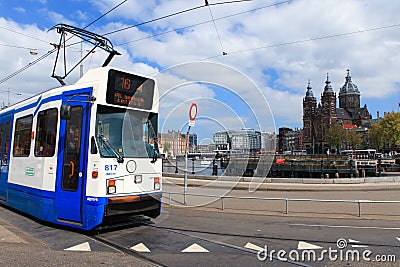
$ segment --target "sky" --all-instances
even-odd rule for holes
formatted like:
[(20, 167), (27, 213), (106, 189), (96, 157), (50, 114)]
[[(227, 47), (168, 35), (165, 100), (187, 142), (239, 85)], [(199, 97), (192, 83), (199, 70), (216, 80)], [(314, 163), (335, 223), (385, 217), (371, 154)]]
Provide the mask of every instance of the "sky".
[[(200, 140), (210, 138), (210, 132), (224, 129), (251, 128), (266, 131), (275, 131), (280, 127), (302, 127), (302, 102), (309, 79), (318, 102), (328, 73), (336, 94), (344, 83), (348, 68), (353, 81), (361, 91), (361, 105), (366, 104), (373, 117), (379, 112), (397, 111), (400, 100), (400, 35), (399, 0), (305, 0), (281, 1), (263, 0), (243, 1), (209, 0), (210, 6), (204, 6), (204, 0), (150, 0), (146, 1), (132, 0), (63, 0), (22, 0), (10, 1), (0, 0), (0, 81), (6, 77), (39, 58), (53, 48), (52, 43), (58, 43), (60, 37), (55, 30), (49, 31), (56, 24), (63, 23), (83, 28), (121, 3), (121, 5), (88, 27), (87, 30), (107, 37), (121, 55), (114, 58), (110, 65), (144, 75), (155, 77), (159, 80), (160, 92), (160, 120), (162, 129), (185, 129), (190, 103), (197, 102), (199, 107), (198, 120), (194, 130), (200, 133)], [(54, 53), (12, 78), (0, 84), (3, 105), (12, 104), (21, 99), (59, 85), (57, 81), (50, 78), (55, 58)], [(83, 62), (85, 73), (88, 69), (101, 66), (107, 55), (99, 49)], [(81, 55), (81, 47), (79, 43), (67, 48), (67, 66), (73, 66)], [(66, 80), (69, 85), (79, 80), (79, 70), (75, 70)], [(167, 16), (188, 9), (193, 10), (172, 16)], [(149, 23), (144, 23), (165, 16), (169, 17)], [(83, 44), (84, 51), (92, 48), (87, 44)], [(37, 51), (37, 55), (30, 55), (31, 48)], [(80, 41), (74, 38), (71, 43)]]

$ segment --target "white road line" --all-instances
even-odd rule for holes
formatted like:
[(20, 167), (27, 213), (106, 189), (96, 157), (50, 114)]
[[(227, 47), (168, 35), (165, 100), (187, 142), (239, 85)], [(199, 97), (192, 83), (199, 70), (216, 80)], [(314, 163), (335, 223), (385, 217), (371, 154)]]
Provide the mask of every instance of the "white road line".
[(368, 229), (385, 230), (400, 230), (400, 228), (398, 227), (384, 227), (366, 226), (355, 226), (337, 225), (332, 225), (314, 224), (289, 224), (290, 226), (294, 226), (313, 227), (322, 227), (335, 228), (339, 228), (358, 229)]

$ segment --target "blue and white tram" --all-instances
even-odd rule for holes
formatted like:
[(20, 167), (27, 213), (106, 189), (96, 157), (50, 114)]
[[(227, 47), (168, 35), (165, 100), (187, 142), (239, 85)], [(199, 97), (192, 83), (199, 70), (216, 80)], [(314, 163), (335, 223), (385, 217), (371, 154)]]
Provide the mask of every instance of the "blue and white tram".
[(158, 151), (157, 129), (158, 117), (158, 91), (155, 80), (108, 67), (102, 67), (88, 72), (75, 84), (49, 90), (0, 111), (1, 172), (0, 183), (0, 202), (45, 221), (86, 230), (94, 229), (108, 218), (129, 214), (142, 214), (155, 218), (161, 213), (162, 175), (162, 164)]

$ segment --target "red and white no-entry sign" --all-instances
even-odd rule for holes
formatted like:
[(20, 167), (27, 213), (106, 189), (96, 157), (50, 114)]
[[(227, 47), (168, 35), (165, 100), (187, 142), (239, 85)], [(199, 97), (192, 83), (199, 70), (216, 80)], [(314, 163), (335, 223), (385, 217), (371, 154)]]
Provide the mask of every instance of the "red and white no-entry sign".
[(194, 103), (192, 103), (190, 107), (189, 113), (189, 117), (191, 121), (194, 121), (197, 115), (197, 110), (198, 112), (197, 105)]

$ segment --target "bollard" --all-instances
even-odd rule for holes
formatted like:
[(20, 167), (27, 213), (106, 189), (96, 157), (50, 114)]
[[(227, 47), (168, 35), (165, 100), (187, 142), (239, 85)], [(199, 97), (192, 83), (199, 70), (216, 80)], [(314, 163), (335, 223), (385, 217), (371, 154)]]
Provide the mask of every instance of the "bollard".
[(324, 170), (323, 163), (324, 163), (322, 159), (321, 162), (321, 173), (320, 178), (323, 179), (324, 177)]
[(176, 162), (175, 169), (175, 173), (178, 173), (178, 159), (176, 156)]
[(291, 160), (291, 178), (294, 178), (294, 160)]
[(381, 155), (379, 155), (378, 160), (378, 177), (381, 177), (382, 175), (382, 170), (381, 165), (382, 159)]
[(195, 174), (195, 170), (194, 169), (195, 167), (194, 166), (195, 158), (192, 158), (192, 170), (191, 174)]
[(366, 173), (365, 169), (362, 169), (362, 177), (365, 178), (366, 177)]
[(213, 167), (212, 174), (213, 176), (217, 176), (218, 174), (218, 167), (215, 161), (215, 158), (213, 161)]
[(353, 161), (351, 158), (349, 162), (350, 166), (350, 178), (353, 178)]

